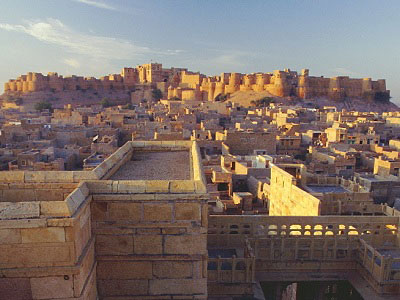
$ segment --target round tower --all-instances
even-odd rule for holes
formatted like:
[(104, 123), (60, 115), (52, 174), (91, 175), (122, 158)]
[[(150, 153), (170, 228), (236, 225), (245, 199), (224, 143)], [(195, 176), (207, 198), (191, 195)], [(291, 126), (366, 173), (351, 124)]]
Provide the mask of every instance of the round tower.
[(287, 95), (286, 86), (287, 88), (286, 76), (285, 72), (284, 72), (277, 70), (275, 71), (274, 72), (274, 87), (275, 95), (281, 97), (289, 96)]
[(368, 93), (372, 91), (372, 83), (371, 78), (363, 78), (362, 83), (362, 93)]
[(224, 94), (225, 92), (225, 84), (222, 82), (217, 82), (215, 86), (214, 98), (220, 94)]

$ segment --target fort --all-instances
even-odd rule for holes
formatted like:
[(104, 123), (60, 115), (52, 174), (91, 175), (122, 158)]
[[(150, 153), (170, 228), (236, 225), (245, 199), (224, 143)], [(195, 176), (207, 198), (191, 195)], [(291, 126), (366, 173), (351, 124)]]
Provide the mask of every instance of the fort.
[(160, 89), (165, 99), (172, 99), (206, 101), (215, 100), (217, 96), (231, 94), (238, 91), (254, 91), (259, 92), (266, 91), (273, 96), (282, 97), (294, 96), (304, 99), (308, 99), (316, 97), (323, 97), (331, 99), (358, 98), (375, 99), (381, 97), (389, 99), (390, 91), (386, 89), (385, 79), (375, 81), (370, 78), (355, 79), (343, 76), (329, 78), (310, 76), (308, 69), (303, 69), (300, 73), (287, 69), (282, 71), (276, 70), (271, 73), (254, 73), (250, 74), (230, 73), (223, 73), (218, 76), (208, 76), (198, 73), (191, 72), (184, 68), (163, 68), (161, 63), (150, 63), (131, 68), (123, 68), (120, 74), (113, 74), (99, 78), (75, 76), (64, 77), (55, 73), (44, 74), (31, 72), (9, 81), (4, 86), (4, 92), (9, 93), (16, 92), (25, 93), (43, 91), (51, 91), (55, 92), (85, 90), (91, 89), (97, 91), (127, 90), (134, 91), (138, 86), (149, 85)]

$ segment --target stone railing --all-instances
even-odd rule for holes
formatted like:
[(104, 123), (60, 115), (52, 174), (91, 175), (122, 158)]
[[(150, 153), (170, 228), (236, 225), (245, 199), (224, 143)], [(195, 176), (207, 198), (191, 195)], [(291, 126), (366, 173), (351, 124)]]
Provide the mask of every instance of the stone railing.
[(372, 220), (370, 216), (318, 216), (314, 217), (280, 216), (209, 216), (208, 239), (208, 243), (213, 246), (232, 247), (239, 247), (244, 244), (245, 238), (257, 238), (289, 236), (313, 236), (317, 237), (332, 236), (356, 236), (373, 234), (374, 240), (381, 241), (389, 239), (398, 234), (398, 230), (399, 218), (392, 216), (374, 216)]
[(236, 255), (232, 255), (232, 257), (222, 257), (219, 255), (216, 257), (209, 257), (208, 260), (207, 274), (208, 276), (208, 282), (231, 283), (235, 283), (239, 284), (244, 283), (255, 283), (255, 257), (253, 249), (250, 244), (250, 242), (246, 238), (244, 248), (244, 257), (237, 257)]
[(238, 258), (234, 256), (230, 258), (223, 258), (219, 257), (215, 258), (208, 258), (208, 282), (238, 283), (250, 283), (254, 282), (255, 262), (255, 257), (243, 258)]
[[(256, 276), (263, 276), (268, 273), (278, 272), (338, 272), (345, 274), (352, 270), (358, 270), (374, 287), (380, 293), (393, 293), (393, 289), (400, 284), (400, 262), (398, 246), (399, 226), (398, 211), (385, 206), (377, 206), (385, 216), (350, 216), (286, 217), (266, 216), (209, 216), (208, 247), (227, 249), (240, 247), (248, 239), (254, 252), (256, 264), (255, 268)], [(219, 260), (220, 264), (228, 261)], [(230, 273), (224, 276), (233, 276)]]
[(363, 267), (379, 284), (388, 283), (396, 281), (398, 283), (400, 280), (400, 257), (394, 258), (391, 256), (395, 253), (399, 254), (400, 250), (392, 245), (392, 247), (386, 246), (379, 247), (379, 250), (371, 246), (366, 240), (360, 239), (359, 247), (358, 252), (358, 261)]

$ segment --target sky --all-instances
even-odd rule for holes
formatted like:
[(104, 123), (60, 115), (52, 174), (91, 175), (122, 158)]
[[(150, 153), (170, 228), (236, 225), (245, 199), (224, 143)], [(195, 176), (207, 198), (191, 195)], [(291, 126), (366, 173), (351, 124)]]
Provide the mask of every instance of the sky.
[(132, 67), (152, 61), (162, 63), (164, 67), (183, 67), (209, 75), (216, 75), (222, 72), (238, 72), (242, 73), (265, 72), (287, 68), (299, 71), (304, 68), (310, 69), (310, 75), (331, 77), (343, 75), (358, 78), (386, 79), (387, 89), (391, 90), (392, 101), (400, 105), (400, 0), (394, 0), (278, 0), (140, 0), (1, 0), (0, 31), (0, 93), (3, 89), (3, 83), (28, 72), (57, 72), (62, 75), (101, 76), (119, 72), (124, 67)]

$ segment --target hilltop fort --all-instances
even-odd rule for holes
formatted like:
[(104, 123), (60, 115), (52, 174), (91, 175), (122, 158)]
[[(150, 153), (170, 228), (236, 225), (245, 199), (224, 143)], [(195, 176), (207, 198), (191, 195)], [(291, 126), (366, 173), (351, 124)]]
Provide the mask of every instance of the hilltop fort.
[(254, 73), (250, 74), (232, 73), (222, 73), (218, 76), (207, 76), (197, 72), (191, 72), (184, 68), (163, 68), (161, 63), (150, 63), (131, 68), (123, 68), (120, 74), (113, 74), (99, 78), (75, 76), (64, 77), (55, 72), (44, 75), (40, 73), (30, 73), (8, 81), (4, 86), (5, 94), (20, 93), (26, 94), (34, 92), (55, 92), (87, 90), (104, 92), (117, 91), (129, 91), (139, 98), (143, 96), (143, 91), (156, 88), (161, 91), (164, 99), (194, 100), (201, 101), (212, 101), (219, 97), (229, 95), (238, 91), (268, 92), (271, 96), (282, 97), (295, 97), (306, 99), (321, 97), (336, 100), (347, 98), (359, 98), (375, 100), (379, 99), (390, 100), (390, 91), (386, 89), (386, 83), (383, 78), (375, 81), (370, 78), (355, 79), (344, 76), (330, 78), (310, 76), (308, 69), (304, 69), (299, 73), (286, 68), (284, 71), (276, 70), (271, 73)]

